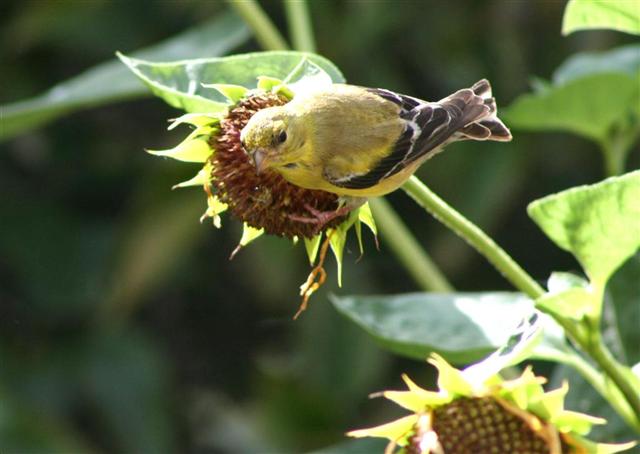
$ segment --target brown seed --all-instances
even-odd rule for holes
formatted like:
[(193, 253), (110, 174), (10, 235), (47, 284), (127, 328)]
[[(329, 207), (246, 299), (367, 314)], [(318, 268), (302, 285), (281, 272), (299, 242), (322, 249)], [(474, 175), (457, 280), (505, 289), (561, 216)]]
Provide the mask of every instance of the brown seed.
[(487, 454), (492, 453), (527, 454), (549, 454), (549, 448), (544, 440), (529, 427), (526, 422), (504, 408), (494, 399), (490, 397), (482, 398), (460, 398), (433, 411), (433, 419), (432, 428), (437, 435), (445, 454)]

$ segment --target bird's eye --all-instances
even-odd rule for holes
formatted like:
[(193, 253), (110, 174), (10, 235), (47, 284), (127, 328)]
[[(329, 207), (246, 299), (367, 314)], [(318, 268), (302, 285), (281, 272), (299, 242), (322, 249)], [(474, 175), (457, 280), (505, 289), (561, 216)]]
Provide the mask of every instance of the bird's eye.
[(247, 146), (246, 148), (246, 142), (244, 140), (240, 140), (242, 141), (240, 142), (242, 147), (246, 150)]
[(279, 144), (280, 144), (284, 143), (287, 139), (287, 135), (286, 131), (282, 130), (278, 135), (277, 140)]

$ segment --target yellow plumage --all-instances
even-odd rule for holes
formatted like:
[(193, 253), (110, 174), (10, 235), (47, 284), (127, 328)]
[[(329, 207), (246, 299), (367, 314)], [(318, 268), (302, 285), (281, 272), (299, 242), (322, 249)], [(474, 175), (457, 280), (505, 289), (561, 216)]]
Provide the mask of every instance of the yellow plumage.
[(383, 195), (396, 189), (406, 181), (422, 163), (452, 141), (468, 139), (506, 141), (512, 139), (509, 131), (496, 116), (496, 107), (488, 81), (482, 80), (469, 89), (463, 89), (437, 102), (428, 102), (382, 89), (373, 89), (341, 84), (335, 84), (325, 89), (298, 94), (286, 105), (264, 109), (255, 114), (242, 131), (241, 138), (244, 147), (253, 158), (258, 171), (269, 168), (279, 173), (291, 183), (309, 189), (318, 189), (334, 193), (346, 198), (363, 198)]

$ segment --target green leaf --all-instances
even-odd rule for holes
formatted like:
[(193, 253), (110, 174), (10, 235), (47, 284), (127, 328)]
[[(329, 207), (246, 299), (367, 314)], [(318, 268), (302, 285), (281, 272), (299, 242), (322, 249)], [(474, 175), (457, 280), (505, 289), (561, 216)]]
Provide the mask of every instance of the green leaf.
[(611, 320), (611, 328), (607, 330), (608, 338), (612, 337), (614, 331), (617, 336), (617, 340), (620, 344), (619, 352), (627, 364), (634, 364), (640, 361), (640, 332), (638, 328), (640, 324), (640, 254), (637, 253), (627, 261), (615, 273), (608, 282), (606, 294), (606, 302), (610, 303), (611, 313), (605, 312), (610, 317), (605, 317)]
[(420, 293), (385, 296), (360, 296), (332, 297), (332, 302), (339, 311), (366, 331), (386, 349), (411, 358), (424, 359), (432, 352), (438, 353), (450, 362), (465, 363), (477, 360), (505, 344), (509, 339), (523, 318), (531, 315), (534, 311), (532, 302), (521, 294), (504, 292), (487, 292), (483, 293)]
[(603, 287), (613, 272), (640, 247), (640, 170), (617, 177), (613, 177), (596, 184), (573, 188), (535, 201), (528, 206), (528, 213), (545, 233), (550, 238), (561, 248), (572, 253), (579, 261), (592, 282)]
[(640, 34), (640, 4), (634, 0), (608, 0), (604, 1), (586, 0), (570, 0), (566, 7), (563, 19), (562, 30), (562, 35), (567, 35), (575, 31), (594, 29), (610, 29), (633, 34)]
[(630, 115), (640, 115), (640, 85), (637, 77), (622, 73), (599, 73), (571, 80), (561, 86), (551, 86), (547, 89), (533, 94), (525, 94), (518, 98), (503, 114), (508, 124), (514, 128), (537, 131), (548, 130), (571, 132), (601, 143), (609, 141), (612, 133), (617, 127), (622, 128), (628, 121)]
[[(55, 86), (41, 95), (31, 99), (1, 106), (2, 114), (2, 128), (0, 128), (0, 140), (4, 140), (53, 120), (61, 116), (81, 109), (100, 106), (120, 100), (148, 95), (148, 90), (116, 59), (98, 65), (70, 79)], [(132, 53), (135, 57), (153, 60), (168, 60), (201, 56), (219, 56), (227, 53), (245, 41), (249, 36), (248, 30), (240, 19), (234, 14), (226, 14), (144, 50)]]
[(602, 52), (587, 52), (577, 53), (568, 58), (554, 73), (552, 78), (555, 85), (562, 85), (574, 79), (593, 74), (617, 72), (624, 73), (637, 78), (640, 73), (640, 44), (631, 44)]
[(164, 63), (154, 63), (119, 55), (121, 59), (151, 90), (155, 94), (172, 106), (190, 112), (218, 112), (226, 109), (228, 100), (216, 90), (202, 85), (213, 84), (230, 84), (239, 85), (249, 88), (256, 88), (259, 75), (283, 80), (292, 75), (288, 82), (295, 83), (308, 75), (314, 78), (318, 77), (319, 72), (323, 72), (334, 82), (345, 82), (342, 74), (329, 60), (317, 55), (303, 52), (283, 51), (250, 53), (219, 58), (198, 59)]
[(587, 315), (597, 315), (600, 305), (600, 295), (594, 292), (590, 287), (589, 282), (578, 276), (571, 273), (553, 272), (548, 282), (548, 292), (536, 300), (536, 307), (544, 309), (546, 313), (551, 313), (555, 316), (566, 320), (581, 321)]

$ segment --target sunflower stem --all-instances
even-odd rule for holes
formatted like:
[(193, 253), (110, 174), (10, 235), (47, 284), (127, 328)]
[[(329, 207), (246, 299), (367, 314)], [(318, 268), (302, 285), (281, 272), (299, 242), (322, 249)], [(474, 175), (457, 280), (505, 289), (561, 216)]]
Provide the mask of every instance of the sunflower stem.
[(499, 246), (484, 232), (441, 199), (414, 176), (403, 185), (403, 189), (420, 205), (437, 219), (465, 240), (481, 254), (510, 282), (518, 289), (532, 298), (536, 299), (544, 294), (543, 288), (530, 276)]
[(290, 48), (287, 43), (273, 23), (256, 0), (227, 0), (228, 3), (252, 30), (257, 41), (263, 48), (271, 50), (286, 50)]
[(306, 0), (286, 0), (285, 5), (291, 38), (294, 49), (300, 51), (315, 52), (316, 48), (310, 16)]
[[(626, 378), (621, 365), (613, 356), (602, 340), (601, 332), (597, 329), (592, 336), (592, 339), (587, 344), (582, 346), (596, 363), (615, 385), (622, 394), (634, 413), (634, 420), (630, 422), (636, 431), (640, 433), (640, 395), (637, 389), (634, 389), (634, 385)], [(607, 399), (613, 405), (612, 400), (617, 400), (614, 395)]]
[(420, 287), (426, 291), (441, 292), (450, 292), (455, 289), (421, 246), (388, 202), (381, 197), (368, 200), (371, 206), (382, 236), (398, 259)]
[(630, 405), (617, 395), (612, 392), (612, 388), (607, 385), (605, 376), (596, 369), (592, 364), (587, 361), (578, 353), (572, 349), (570, 353), (557, 361), (572, 367), (603, 397), (629, 426), (640, 433), (640, 421), (636, 416)]

